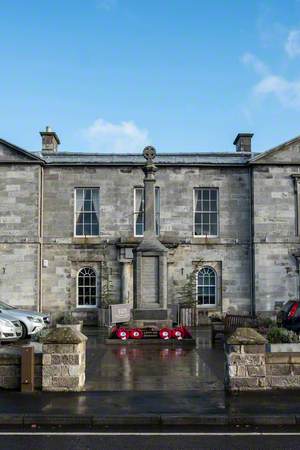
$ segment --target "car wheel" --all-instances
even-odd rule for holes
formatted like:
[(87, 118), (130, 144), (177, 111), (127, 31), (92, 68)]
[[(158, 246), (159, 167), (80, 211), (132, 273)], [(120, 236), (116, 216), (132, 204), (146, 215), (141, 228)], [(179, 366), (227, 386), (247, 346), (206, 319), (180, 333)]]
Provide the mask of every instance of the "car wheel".
[(24, 324), (21, 322), (22, 331), (22, 335), (21, 335), (20, 339), (24, 339), (28, 336), (28, 332), (26, 327), (25, 324)]

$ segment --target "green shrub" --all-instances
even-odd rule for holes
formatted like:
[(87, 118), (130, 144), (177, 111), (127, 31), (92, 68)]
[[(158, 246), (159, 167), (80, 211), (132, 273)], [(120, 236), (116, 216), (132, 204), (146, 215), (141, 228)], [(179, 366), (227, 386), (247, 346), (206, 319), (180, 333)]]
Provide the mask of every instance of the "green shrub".
[(277, 327), (277, 325), (276, 321), (272, 320), (271, 318), (265, 317), (257, 317), (257, 318), (253, 320), (253, 327), (256, 328), (259, 333), (265, 336), (267, 335), (271, 328)]
[(288, 330), (284, 328), (274, 326), (270, 328), (269, 329), (267, 333), (267, 338), (270, 344), (271, 343), (299, 343), (299, 337), (295, 332)]
[(30, 340), (42, 343), (43, 341), (52, 330), (51, 328), (45, 328), (41, 330), (35, 335), (31, 337), (33, 338)]
[(71, 311), (67, 311), (69, 312), (65, 312), (62, 317), (60, 317), (57, 321), (57, 323), (64, 325), (71, 325), (80, 324), (80, 320), (77, 318), (73, 316)]
[(258, 317), (260, 318), (256, 319), (259, 327), (269, 328), (273, 327), (277, 327), (277, 322), (274, 320), (268, 317)]

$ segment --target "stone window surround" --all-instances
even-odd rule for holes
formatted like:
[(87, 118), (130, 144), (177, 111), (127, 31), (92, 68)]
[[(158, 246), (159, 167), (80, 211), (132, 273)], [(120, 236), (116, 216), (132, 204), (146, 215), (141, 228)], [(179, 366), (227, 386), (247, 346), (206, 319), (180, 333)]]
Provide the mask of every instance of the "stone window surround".
[[(220, 231), (219, 233), (220, 228), (219, 221), (219, 187), (213, 186), (195, 186), (193, 189), (193, 238), (197, 239), (210, 238), (219, 238), (220, 236)], [(209, 234), (205, 235), (203, 234), (201, 235), (195, 234), (195, 223), (196, 203), (196, 190), (216, 190), (217, 192), (217, 212), (216, 210), (217, 218), (217, 234), (213, 235), (209, 235)]]
[(222, 311), (222, 261), (210, 261), (206, 260), (201, 262), (197, 261), (192, 261), (193, 267), (198, 266), (199, 270), (205, 267), (210, 267), (215, 271), (217, 279), (216, 296), (216, 301), (214, 305), (199, 305), (197, 299), (197, 277), (195, 281), (196, 283), (196, 306), (199, 310), (206, 311)]
[[(101, 271), (103, 261), (100, 257), (94, 260), (72, 260), (71, 278), (72, 280), (70, 294), (70, 305), (73, 309), (81, 312), (84, 311), (92, 311), (100, 307), (101, 307)], [(78, 305), (78, 274), (80, 270), (85, 267), (93, 268), (96, 274), (96, 305), (81, 305), (83, 306)]]
[[(83, 308), (89, 308), (87, 309), (93, 308), (97, 308), (98, 299), (99, 295), (98, 290), (98, 279), (96, 270), (92, 267), (88, 265), (84, 265), (77, 273), (76, 280), (76, 308), (80, 309)], [(92, 275), (95, 279), (95, 296), (94, 301), (95, 299), (95, 304), (79, 304), (79, 279), (80, 273), (84, 270), (89, 270), (93, 272), (93, 275)], [(90, 288), (93, 285), (89, 285)], [(90, 274), (89, 277), (91, 276)], [(91, 293), (90, 296), (91, 298)]]
[[(211, 266), (205, 265), (198, 270), (196, 281), (196, 292), (197, 304), (202, 308), (206, 308), (215, 307), (217, 303), (218, 283), (218, 276), (215, 270)], [(199, 293), (199, 288), (201, 287), (214, 288), (214, 292), (213, 297), (214, 297), (214, 301), (212, 304), (211, 302), (207, 303), (199, 303), (199, 297), (198, 299)], [(199, 276), (200, 272), (205, 270), (209, 271), (214, 274), (214, 284), (210, 284), (206, 286), (205, 284), (199, 284)], [(208, 295), (210, 301), (211, 298), (210, 291)]]
[(76, 238), (85, 238), (85, 235), (77, 235), (76, 232), (76, 224), (77, 226), (76, 217), (77, 212), (76, 203), (76, 193), (77, 189), (98, 189), (99, 198), (98, 207), (98, 212), (97, 210), (98, 216), (98, 234), (94, 235), (86, 235), (87, 238), (99, 237), (101, 233), (100, 232), (100, 186), (75, 186), (73, 189), (73, 200), (74, 204), (73, 207), (74, 215), (73, 224), (74, 222), (73, 229), (73, 236)]
[[(136, 231), (136, 219), (139, 212), (136, 205), (136, 193), (138, 189), (144, 190), (144, 187), (140, 185), (135, 185), (133, 191), (133, 200), (134, 218), (133, 222), (134, 232), (134, 237), (143, 237), (145, 233), (141, 234), (137, 234)], [(156, 228), (156, 235), (158, 236), (160, 235), (160, 188), (159, 186), (155, 186), (155, 207), (157, 204), (157, 199), (158, 197), (159, 211), (155, 213), (155, 223), (159, 225)], [(144, 210), (145, 204), (143, 204), (143, 219), (145, 222), (145, 212)]]

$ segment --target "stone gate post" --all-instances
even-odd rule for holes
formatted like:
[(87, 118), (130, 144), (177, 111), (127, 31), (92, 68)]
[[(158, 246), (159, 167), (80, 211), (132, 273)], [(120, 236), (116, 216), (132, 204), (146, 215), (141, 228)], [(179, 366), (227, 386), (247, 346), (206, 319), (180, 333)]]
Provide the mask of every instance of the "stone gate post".
[(69, 327), (54, 328), (43, 341), (42, 379), (42, 390), (47, 391), (79, 391), (84, 388), (85, 380), (86, 354), (86, 345), (87, 337), (80, 332)]

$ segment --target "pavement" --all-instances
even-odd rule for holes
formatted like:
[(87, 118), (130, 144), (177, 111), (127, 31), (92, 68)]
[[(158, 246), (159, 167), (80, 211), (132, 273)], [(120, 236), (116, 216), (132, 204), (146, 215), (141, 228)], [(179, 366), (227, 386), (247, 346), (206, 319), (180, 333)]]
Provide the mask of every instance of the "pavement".
[(87, 375), (86, 388), (84, 392), (57, 393), (37, 391), (31, 394), (12, 391), (0, 391), (0, 426), (71, 425), (94, 427), (122, 425), (171, 426), (216, 425), (220, 426), (237, 425), (300, 425), (300, 391), (287, 391), (229, 394), (225, 393), (223, 383), (223, 350), (221, 342), (213, 349), (206, 331), (195, 333), (196, 345), (195, 349), (147, 347), (143, 348), (104, 346), (104, 334), (89, 330), (87, 358)]
[(0, 392), (0, 426), (15, 425), (29, 426), (36, 425), (79, 425), (91, 427), (122, 425), (177, 426), (198, 425), (296, 425), (300, 424), (300, 392), (255, 393), (230, 396), (221, 391), (210, 393), (201, 393), (197, 391), (176, 391), (172, 392), (160, 391), (105, 391), (101, 392), (59, 393), (36, 392), (32, 394), (16, 392)]

